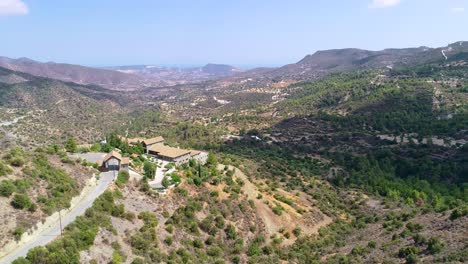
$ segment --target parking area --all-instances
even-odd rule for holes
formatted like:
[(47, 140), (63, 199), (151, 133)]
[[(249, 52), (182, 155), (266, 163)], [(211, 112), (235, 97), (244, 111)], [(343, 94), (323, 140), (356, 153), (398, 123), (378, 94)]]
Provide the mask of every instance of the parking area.
[(106, 153), (73, 153), (75, 154), (70, 154), (68, 155), (72, 158), (79, 158), (87, 160), (88, 162), (97, 163), (101, 162), (106, 155)]

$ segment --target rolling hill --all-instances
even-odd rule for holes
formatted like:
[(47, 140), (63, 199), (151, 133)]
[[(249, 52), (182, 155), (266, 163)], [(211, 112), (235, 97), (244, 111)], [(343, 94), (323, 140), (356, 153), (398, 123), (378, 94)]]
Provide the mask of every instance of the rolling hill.
[(160, 85), (160, 83), (144, 78), (140, 76), (111, 70), (94, 68), (77, 65), (51, 62), (44, 63), (25, 58), (13, 59), (5, 57), (0, 57), (0, 66), (15, 71), (24, 72), (36, 76), (51, 78), (67, 82), (73, 82), (79, 84), (93, 84), (102, 86), (114, 90), (132, 90), (144, 87)]

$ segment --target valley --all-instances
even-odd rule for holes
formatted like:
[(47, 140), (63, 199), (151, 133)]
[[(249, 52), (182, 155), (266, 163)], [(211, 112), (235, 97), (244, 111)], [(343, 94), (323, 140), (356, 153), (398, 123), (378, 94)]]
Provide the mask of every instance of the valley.
[[(2, 213), (1, 252), (17, 252), (0, 259), (0, 263), (279, 263), (461, 263), (468, 261), (466, 242), (468, 223), (467, 209), (468, 141), (468, 42), (459, 42), (440, 48), (425, 47), (376, 51), (349, 49), (320, 51), (283, 67), (242, 70), (226, 65), (213, 64), (182, 69), (146, 65), (94, 68), (54, 63), (41, 63), (24, 59), (14, 60), (3, 58), (0, 65), (0, 189)], [(57, 225), (56, 214), (63, 211), (63, 235)]]

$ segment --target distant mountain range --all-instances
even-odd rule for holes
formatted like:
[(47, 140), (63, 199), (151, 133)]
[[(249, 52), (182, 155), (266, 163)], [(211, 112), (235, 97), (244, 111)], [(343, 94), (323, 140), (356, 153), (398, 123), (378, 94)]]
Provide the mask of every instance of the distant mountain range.
[(429, 63), (448, 63), (458, 60), (468, 58), (468, 42), (461, 41), (449, 45), (445, 47), (435, 48), (424, 47), (400, 49), (387, 49), (380, 51), (373, 51), (358, 49), (339, 49), (320, 51), (306, 56), (298, 62), (277, 68), (257, 68), (246, 71), (229, 65), (219, 64), (208, 64), (202, 67), (164, 67), (149, 65), (121, 66), (101, 68), (95, 68), (69, 64), (51, 62), (43, 63), (26, 58), (14, 59), (0, 57), (0, 66), (14, 71), (27, 73), (32, 75), (85, 85), (90, 84), (98, 85), (111, 90), (128, 90), (145, 89), (157, 87), (167, 87), (192, 83), (199, 83), (207, 81), (216, 81), (213, 86), (239, 83), (240, 80), (244, 86), (256, 87), (280, 82), (289, 83), (320, 78), (334, 72), (373, 69), (379, 69), (421, 65)]
[(10, 70), (27, 73), (32, 75), (85, 85), (90, 84), (98, 85), (113, 90), (132, 90), (150, 87), (160, 87), (218, 79), (232, 76), (243, 71), (240, 69), (229, 65), (217, 64), (208, 64), (202, 67), (162, 67), (149, 65), (121, 66), (101, 68), (96, 68), (70, 64), (50, 62), (43, 63), (26, 58), (15, 59), (4, 57), (0, 57), (0, 66)]
[(0, 66), (15, 71), (22, 72), (37, 76), (50, 78), (68, 82), (73, 82), (79, 84), (95, 84), (114, 90), (130, 90), (143, 87), (162, 85), (154, 80), (147, 79), (141, 76), (116, 71), (87, 67), (78, 65), (50, 62), (44, 63), (25, 58), (13, 59), (5, 57), (0, 57)]

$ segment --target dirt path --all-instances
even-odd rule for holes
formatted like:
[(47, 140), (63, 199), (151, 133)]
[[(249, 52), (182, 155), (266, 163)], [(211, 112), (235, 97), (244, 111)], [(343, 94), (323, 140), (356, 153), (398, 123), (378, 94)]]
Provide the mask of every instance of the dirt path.
[(0, 126), (9, 126), (18, 122), (19, 122), (19, 120), (23, 119), (27, 116), (22, 116), (18, 117), (10, 121), (4, 121), (0, 122)]
[(443, 56), (445, 59), (446, 60), (448, 60), (448, 57), (446, 55), (444, 50), (441, 51), (441, 52)]

